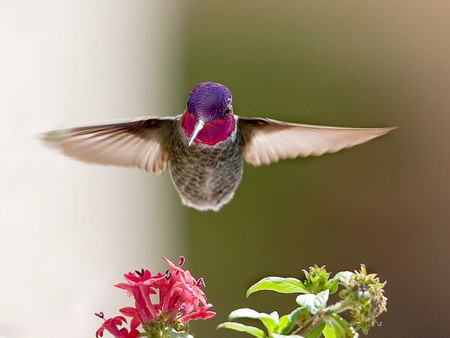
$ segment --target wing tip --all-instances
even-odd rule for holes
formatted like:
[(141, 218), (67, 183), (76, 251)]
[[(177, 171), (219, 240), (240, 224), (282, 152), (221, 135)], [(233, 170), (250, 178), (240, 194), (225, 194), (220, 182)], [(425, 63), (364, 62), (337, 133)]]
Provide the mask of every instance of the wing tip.
[(383, 133), (382, 135), (386, 134), (394, 130), (398, 129), (398, 126), (393, 126), (395, 127), (387, 127), (379, 128)]
[(54, 144), (61, 142), (67, 134), (67, 130), (54, 130), (49, 132), (39, 133), (36, 137), (45, 143)]
[(397, 126), (393, 127), (389, 127), (373, 128), (368, 128), (371, 130), (375, 132), (373, 138), (375, 138), (383, 136), (389, 133), (398, 128)]

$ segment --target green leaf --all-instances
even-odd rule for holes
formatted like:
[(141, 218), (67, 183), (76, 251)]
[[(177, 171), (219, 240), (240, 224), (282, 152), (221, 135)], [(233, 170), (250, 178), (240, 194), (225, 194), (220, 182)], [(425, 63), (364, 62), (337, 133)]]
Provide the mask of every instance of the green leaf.
[(243, 308), (232, 311), (229, 316), (229, 319), (232, 320), (240, 318), (244, 318), (257, 319), (261, 321), (267, 329), (269, 333), (276, 332), (279, 322), (279, 316), (277, 312), (272, 312), (270, 315), (265, 313), (260, 313), (252, 309), (246, 308)]
[(266, 334), (260, 329), (252, 326), (248, 326), (240, 323), (230, 322), (224, 322), (217, 327), (220, 328), (225, 328), (241, 332), (244, 332), (256, 337), (261, 338), (267, 338)]
[(171, 327), (167, 327), (163, 330), (170, 336), (167, 337), (174, 338), (194, 338), (194, 337), (185, 331), (178, 331), (174, 329)]
[(347, 287), (352, 279), (353, 279), (355, 274), (353, 272), (347, 271), (341, 271), (335, 275), (333, 279), (335, 279), (339, 281), (339, 283)]
[(336, 334), (334, 327), (327, 325), (326, 325), (323, 331), (324, 337), (327, 338), (337, 338), (338, 336)]
[(252, 309), (248, 308), (242, 308), (233, 311), (230, 313), (229, 318), (231, 320), (242, 318), (260, 319), (262, 317), (270, 317), (270, 315), (265, 313), (260, 313)]
[(269, 291), (273, 291), (281, 293), (306, 293), (308, 292), (303, 284), (300, 280), (293, 278), (271, 277), (266, 277), (257, 282), (248, 289), (246, 295), (248, 298), (252, 293), (265, 290)]
[(282, 338), (286, 337), (297, 338), (304, 338), (303, 336), (297, 335), (286, 335), (276, 334), (272, 334), (272, 338)]
[(312, 315), (315, 315), (317, 312), (325, 307), (328, 300), (329, 294), (329, 290), (324, 290), (316, 295), (314, 294), (306, 294), (297, 296), (296, 301), (299, 305), (304, 307), (308, 309)]
[[(327, 326), (329, 329), (324, 330), (324, 335), (326, 330), (329, 334), (329, 336), (325, 335), (325, 338), (355, 338), (359, 336), (352, 326), (343, 318), (337, 314), (333, 313), (330, 319), (327, 320)], [(332, 330), (334, 335), (330, 335)]]
[(337, 279), (333, 278), (328, 281), (325, 286), (330, 292), (330, 294), (334, 294), (338, 289), (339, 283), (338, 285), (339, 279)]
[(306, 338), (319, 338), (321, 335), (326, 325), (324, 322), (317, 326), (304, 337)]
[(279, 321), (278, 329), (277, 333), (286, 334), (290, 333), (293, 328), (295, 325), (298, 318), (300, 314), (304, 309), (305, 308), (299, 307), (291, 312), (290, 314), (282, 316)]

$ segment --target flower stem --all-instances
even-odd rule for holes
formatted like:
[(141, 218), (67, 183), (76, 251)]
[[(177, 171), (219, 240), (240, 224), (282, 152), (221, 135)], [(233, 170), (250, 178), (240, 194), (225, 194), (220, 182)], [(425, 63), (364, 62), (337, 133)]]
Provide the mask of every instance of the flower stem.
[(349, 309), (351, 309), (354, 302), (350, 299), (346, 299), (326, 308), (318, 313), (313, 317), (311, 319), (306, 325), (297, 329), (293, 334), (298, 334), (302, 336), (305, 336), (318, 326), (325, 322), (330, 318), (332, 314), (336, 314), (341, 313)]
[(347, 298), (339, 302), (324, 309), (324, 311), (328, 314), (336, 313), (337, 314), (341, 313), (352, 308), (354, 304), (354, 301), (350, 299)]

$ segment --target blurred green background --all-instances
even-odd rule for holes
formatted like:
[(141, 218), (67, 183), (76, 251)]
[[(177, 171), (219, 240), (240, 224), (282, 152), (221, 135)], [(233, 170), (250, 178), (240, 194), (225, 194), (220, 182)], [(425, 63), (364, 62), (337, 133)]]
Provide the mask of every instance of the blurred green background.
[[(205, 277), (207, 295), (218, 314), (213, 320), (193, 324), (193, 331), (200, 337), (228, 337), (245, 335), (215, 328), (226, 319), (229, 312), (239, 307), (251, 307), (261, 311), (286, 313), (294, 308), (294, 296), (263, 293), (245, 299), (245, 290), (261, 277), (272, 275), (300, 277), (302, 269), (314, 264), (325, 265), (332, 272), (357, 269), (361, 262), (387, 282), (388, 312), (381, 317), (382, 327), (374, 327), (369, 337), (444, 337), (449, 316), (449, 187), (448, 78), (450, 68), (448, 2), (360, 1), (331, 2), (317, 1), (253, 1), (184, 1), (185, 93), (200, 81), (214, 81), (224, 83), (233, 92), (235, 113), (245, 116), (264, 116), (287, 121), (338, 126), (361, 127), (399, 126), (398, 130), (382, 138), (340, 153), (316, 158), (300, 159), (257, 168), (246, 165), (243, 181), (233, 200), (218, 213), (202, 213), (186, 208), (189, 246), (188, 268), (197, 276)], [(173, 189), (173, 198), (178, 199)]]

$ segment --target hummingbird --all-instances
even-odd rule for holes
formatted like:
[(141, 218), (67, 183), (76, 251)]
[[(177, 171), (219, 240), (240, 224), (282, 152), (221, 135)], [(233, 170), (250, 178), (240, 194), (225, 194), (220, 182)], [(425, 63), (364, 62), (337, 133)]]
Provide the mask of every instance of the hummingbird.
[(189, 94), (185, 110), (182, 115), (167, 117), (142, 117), (130, 121), (77, 127), (68, 129), (51, 131), (44, 134), (43, 140), (56, 145), (67, 156), (90, 163), (138, 168), (156, 174), (161, 174), (168, 168), (173, 182), (183, 204), (201, 211), (212, 210), (217, 211), (232, 199), (242, 179), (244, 162), (257, 166), (271, 164), (283, 159), (321, 155), (327, 153), (331, 153), (363, 143), (387, 133), (395, 128), (349, 128), (311, 125), (284, 122), (266, 118), (256, 118), (244, 117), (234, 114), (231, 90), (221, 84), (212, 82), (204, 82), (195, 86)]

